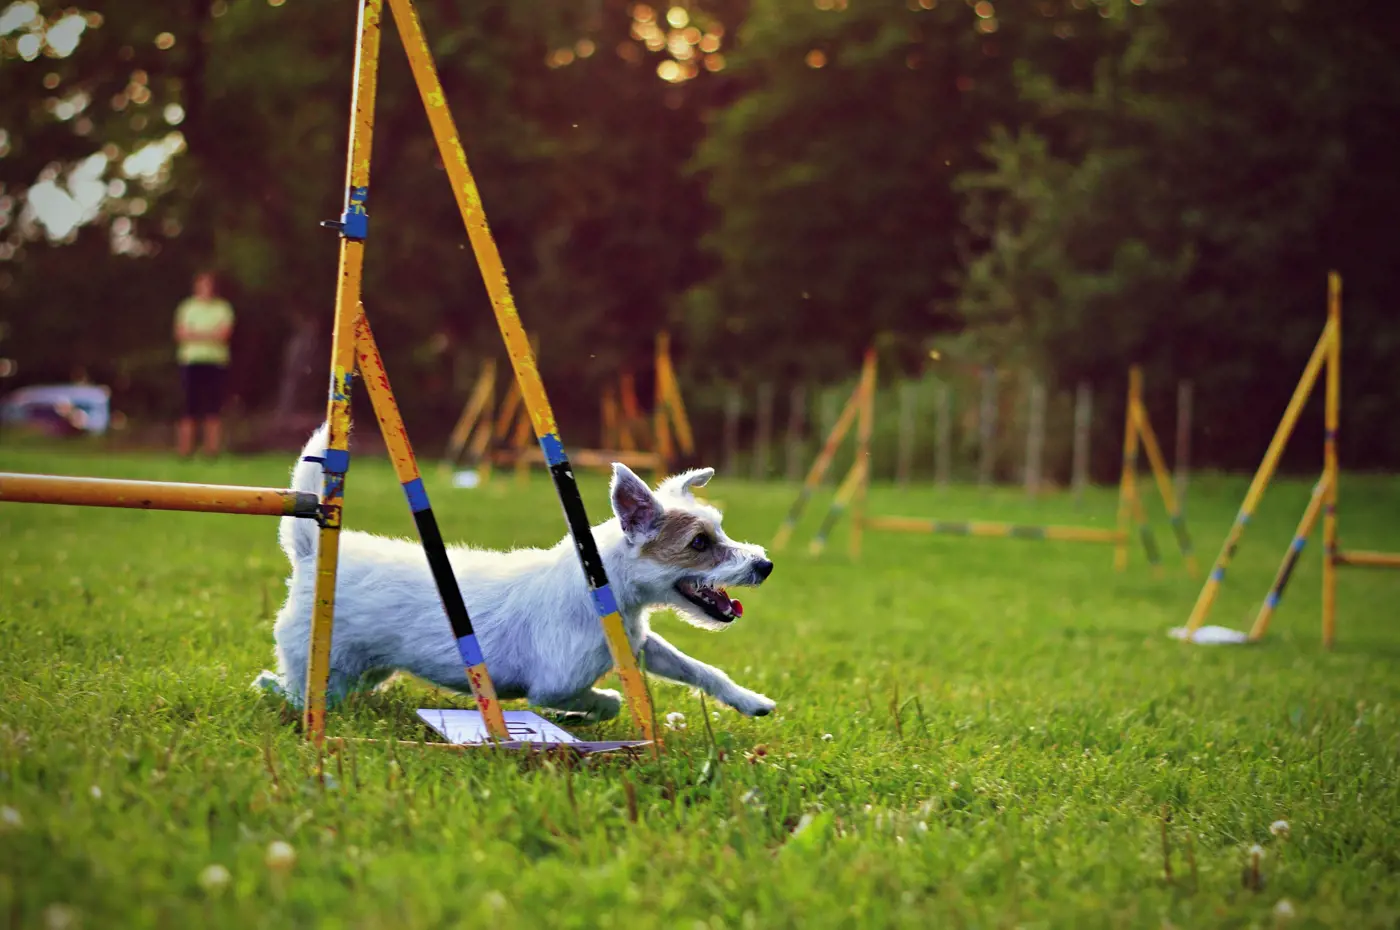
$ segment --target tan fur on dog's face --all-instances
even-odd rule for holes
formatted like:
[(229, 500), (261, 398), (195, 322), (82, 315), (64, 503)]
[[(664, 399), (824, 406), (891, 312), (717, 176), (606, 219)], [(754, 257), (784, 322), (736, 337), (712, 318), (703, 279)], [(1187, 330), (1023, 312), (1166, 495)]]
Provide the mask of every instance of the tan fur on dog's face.
[[(719, 542), (723, 538), (717, 526), (700, 516), (683, 511), (668, 511), (663, 514), (660, 529), (640, 548), (642, 556), (672, 567), (701, 575), (718, 567), (727, 558), (727, 549)], [(708, 539), (708, 545), (698, 551), (692, 544), (697, 535), (702, 534)]]

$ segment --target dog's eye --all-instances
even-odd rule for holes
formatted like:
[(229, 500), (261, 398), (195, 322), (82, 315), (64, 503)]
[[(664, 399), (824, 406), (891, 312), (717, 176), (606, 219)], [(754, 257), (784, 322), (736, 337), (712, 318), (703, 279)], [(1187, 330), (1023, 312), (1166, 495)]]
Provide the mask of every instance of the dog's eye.
[(695, 536), (691, 541), (689, 545), (694, 551), (702, 552), (708, 549), (712, 542), (706, 534), (702, 533)]

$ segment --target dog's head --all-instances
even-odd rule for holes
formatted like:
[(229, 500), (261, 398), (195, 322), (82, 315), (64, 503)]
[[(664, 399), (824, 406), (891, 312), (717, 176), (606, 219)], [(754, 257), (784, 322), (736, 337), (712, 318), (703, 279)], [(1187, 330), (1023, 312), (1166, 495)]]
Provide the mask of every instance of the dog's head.
[(651, 602), (673, 608), (687, 621), (704, 629), (720, 630), (742, 615), (742, 605), (727, 594), (726, 586), (759, 586), (774, 569), (761, 546), (737, 542), (724, 535), (720, 511), (695, 497), (692, 489), (704, 486), (715, 472), (710, 468), (692, 470), (667, 479), (654, 491), (624, 464), (614, 463), (610, 501), (624, 533), (626, 550), (633, 559), (628, 575)]

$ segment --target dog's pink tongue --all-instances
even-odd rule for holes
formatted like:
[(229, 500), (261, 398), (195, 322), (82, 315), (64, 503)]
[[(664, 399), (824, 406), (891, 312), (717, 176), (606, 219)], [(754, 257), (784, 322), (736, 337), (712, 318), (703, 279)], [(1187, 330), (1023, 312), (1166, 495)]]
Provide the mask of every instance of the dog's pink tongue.
[(743, 607), (740, 601), (736, 599), (731, 599), (732, 608), (733, 612), (736, 617), (742, 617), (743, 613)]

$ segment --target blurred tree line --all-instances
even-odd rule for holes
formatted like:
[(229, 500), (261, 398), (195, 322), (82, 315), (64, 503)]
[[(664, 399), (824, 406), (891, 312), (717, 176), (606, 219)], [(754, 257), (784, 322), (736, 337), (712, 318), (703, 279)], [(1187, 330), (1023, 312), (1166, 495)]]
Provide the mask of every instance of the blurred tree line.
[[(1345, 275), (1344, 459), (1351, 468), (1400, 463), (1400, 431), (1385, 428), (1400, 401), (1400, 315), (1390, 308), (1400, 277), (1391, 225), (1400, 209), (1400, 14), (1391, 4), (1271, 0), (689, 0), (649, 5), (625, 0), (421, 0), (421, 12), (525, 321), (540, 341), (544, 371), (567, 435), (593, 435), (601, 383), (628, 368), (646, 380), (655, 331), (671, 327), (689, 402), (702, 420), (720, 408), (724, 386), (846, 380), (872, 341), (890, 378), (939, 375), (939, 364), (995, 364), (1034, 371), (1056, 389), (1087, 379), (1114, 395), (1135, 360), (1164, 399), (1187, 377), (1197, 386), (1196, 462), (1232, 468), (1255, 465), (1323, 321), (1326, 271)], [(233, 388), (250, 411), (277, 404), (284, 358), (315, 359), (295, 398), (314, 411), (322, 401), (324, 351), (334, 291), (337, 239), (317, 224), (340, 211), (356, 5), (342, 0), (105, 0), (76, 7), (26, 0), (0, 8), (0, 355), (17, 359), (24, 381), (66, 378), (78, 369), (113, 386), (129, 414), (168, 415), (177, 405), (170, 318), (196, 267), (216, 266), (238, 311)], [(482, 359), (501, 352), (487, 301), (387, 10), (370, 204), (366, 299), (410, 426), (429, 448), (445, 434)], [(1309, 419), (1293, 460), (1311, 465), (1319, 455)], [(66, 208), (80, 223), (45, 222)]]

